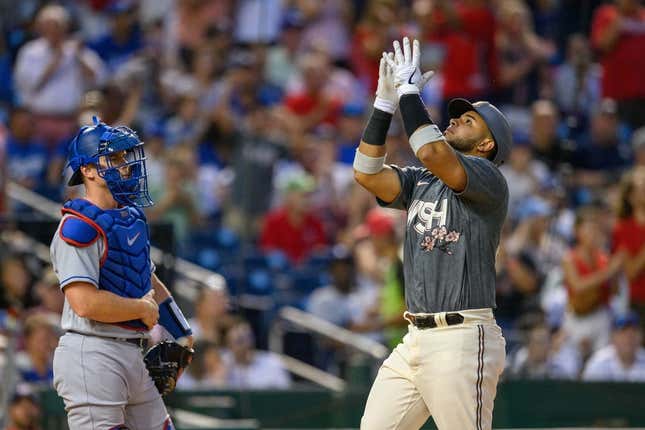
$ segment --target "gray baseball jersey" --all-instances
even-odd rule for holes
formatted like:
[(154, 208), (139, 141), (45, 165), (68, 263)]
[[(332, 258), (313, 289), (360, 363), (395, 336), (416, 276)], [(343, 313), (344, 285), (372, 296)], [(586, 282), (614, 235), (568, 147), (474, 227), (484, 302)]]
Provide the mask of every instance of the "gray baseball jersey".
[[(100, 266), (100, 258), (103, 253), (104, 247), (103, 241), (99, 240), (86, 247), (75, 247), (62, 240), (58, 231), (62, 223), (62, 219), (50, 245), (50, 252), (53, 268), (59, 280), (61, 289), (73, 282), (85, 282), (98, 287)], [(112, 324), (103, 323), (80, 317), (72, 308), (66, 298), (61, 319), (62, 330), (71, 330), (90, 335), (121, 337), (141, 337), (141, 334)], [(152, 272), (154, 272), (154, 264), (151, 264)], [(71, 215), (65, 215), (63, 219)]]
[(407, 222), (404, 246), (404, 268), (406, 304), (409, 311), (415, 313), (430, 313), (485, 308), (495, 308), (495, 256), (508, 204), (508, 186), (503, 176), (492, 162), (483, 158), (457, 153), (467, 175), (467, 184), (464, 192), (456, 193), (425, 168), (392, 166), (399, 175), (402, 191), (392, 203), (378, 201), (381, 206), (407, 210)]

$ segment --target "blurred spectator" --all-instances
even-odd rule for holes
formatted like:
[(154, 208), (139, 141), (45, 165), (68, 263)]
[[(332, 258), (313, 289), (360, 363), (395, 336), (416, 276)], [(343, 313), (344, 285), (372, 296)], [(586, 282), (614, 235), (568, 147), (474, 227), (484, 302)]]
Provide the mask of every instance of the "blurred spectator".
[(564, 322), (563, 329), (569, 337), (582, 351), (585, 357), (589, 352), (597, 350), (609, 343), (611, 321), (609, 307), (610, 298), (617, 290), (616, 278), (622, 268), (624, 257), (623, 253), (616, 254), (610, 259), (605, 250), (607, 243), (607, 233), (600, 221), (602, 210), (590, 207), (584, 207), (577, 210), (575, 226), (575, 246), (568, 251), (563, 260), (564, 281), (568, 295), (568, 306)]
[(306, 174), (295, 173), (284, 182), (284, 201), (283, 205), (267, 213), (264, 222), (260, 236), (260, 247), (265, 252), (276, 250), (284, 252), (293, 263), (300, 263), (313, 252), (328, 244), (322, 223), (318, 215), (312, 212), (309, 195), (315, 188), (315, 183), (312, 177)]
[(368, 312), (364, 315), (362, 320), (355, 323), (353, 329), (360, 332), (367, 332), (382, 331), (387, 345), (393, 348), (400, 343), (406, 331), (407, 321), (402, 317), (406, 309), (404, 290), (404, 276), (400, 241), (396, 235), (395, 219), (390, 211), (378, 207), (370, 210), (365, 217), (364, 223), (357, 227), (356, 234), (359, 239), (367, 239), (357, 244), (358, 263), (364, 271), (373, 272), (378, 278), (378, 283), (381, 287), (379, 299)]
[(290, 386), (290, 376), (284, 368), (278, 357), (269, 352), (255, 350), (255, 340), (249, 324), (245, 322), (239, 322), (227, 332), (227, 343), (228, 350), (224, 358), (228, 372), (227, 386), (233, 390), (250, 389), (284, 389)]
[(497, 78), (497, 61), (495, 50), (495, 42), (496, 20), (486, 1), (478, 0), (455, 1), (445, 0), (434, 1), (426, 0), (417, 0), (413, 6), (422, 27), (422, 38), (428, 42), (423, 54), (435, 58), (426, 58), (423, 63), (434, 63), (443, 78), (442, 96), (446, 102), (453, 97), (464, 97), (470, 99), (477, 99), (490, 94), (492, 84)]
[(560, 137), (558, 128), (559, 122), (559, 116), (556, 106), (550, 100), (536, 100), (531, 107), (531, 118), (530, 139), (533, 146), (534, 157), (547, 165), (552, 172), (556, 172), (564, 167), (572, 161), (573, 153), (573, 146)]
[(34, 121), (30, 112), (24, 108), (16, 107), (11, 110), (9, 133), (7, 137), (7, 157), (8, 179), (14, 181), (23, 186), (34, 191), (43, 192), (46, 177), (48, 162), (48, 151), (41, 141), (34, 137)]
[(284, 13), (283, 6), (284, 2), (280, 0), (242, 0), (237, 2), (237, 9), (235, 13), (235, 38), (238, 43), (263, 43), (268, 44), (276, 41)]
[(270, 47), (267, 52), (265, 68), (265, 79), (270, 83), (284, 90), (290, 82), (297, 78), (298, 70), (297, 64), (300, 52), (301, 41), (301, 37), (305, 24), (302, 16), (296, 11), (287, 11), (283, 20), (280, 35), (280, 43)]
[(601, 100), (601, 91), (600, 87), (601, 71), (600, 67), (592, 61), (592, 54), (588, 39), (583, 34), (574, 34), (569, 37), (567, 44), (566, 58), (564, 63), (557, 67), (554, 78), (554, 95), (559, 108), (568, 116), (567, 121), (575, 121), (575, 127), (579, 128), (586, 125), (585, 119), (591, 116), (591, 109)]
[[(307, 305), (307, 311), (321, 318), (339, 326), (351, 329), (355, 321), (366, 313), (368, 304), (358, 287), (355, 274), (354, 259), (350, 251), (341, 245), (337, 245), (332, 250), (332, 256), (328, 271), (331, 277), (331, 281), (329, 285), (314, 290), (309, 297)], [(316, 363), (319, 367), (329, 371), (346, 359), (342, 349), (337, 345), (321, 340), (319, 350), (316, 355)]]
[(540, 97), (550, 97), (546, 65), (554, 52), (554, 46), (537, 35), (533, 32), (531, 13), (523, 0), (503, 0), (499, 7), (499, 23), (496, 36), (496, 46), (499, 57), (499, 88), (497, 97), (500, 103), (521, 106), (528, 106), (534, 100)]
[(545, 275), (555, 268), (560, 266), (562, 258), (566, 250), (566, 243), (552, 230), (552, 222), (554, 214), (554, 208), (550, 203), (540, 197), (532, 196), (520, 205), (517, 212), (518, 224), (507, 241), (507, 250), (510, 256), (515, 257), (525, 254), (533, 261), (538, 272), (538, 287), (544, 279)]
[(34, 290), (39, 303), (36, 307), (29, 310), (30, 313), (34, 313), (55, 314), (59, 316), (62, 314), (65, 296), (61, 290), (57, 276), (51, 267), (47, 267), (44, 271), (35, 285)]
[(190, 65), (196, 52), (205, 42), (212, 27), (226, 24), (228, 19), (231, 15), (232, 2), (221, 0), (177, 0), (173, 5), (173, 9), (166, 16), (164, 33), (165, 39), (164, 53), (166, 57), (164, 62), (167, 67), (175, 67), (184, 68)]
[(642, 54), (642, 48), (645, 44), (645, 9), (642, 5), (640, 0), (615, 0), (613, 4), (608, 4), (598, 7), (594, 14), (591, 32), (591, 38), (594, 48), (598, 51), (603, 69), (602, 78), (602, 93), (603, 97), (617, 100), (620, 117), (634, 128), (645, 125), (645, 82), (642, 78), (641, 71), (645, 69), (645, 58)]
[(24, 45), (19, 51), (15, 67), (15, 79), (19, 102), (34, 113), (33, 129), (40, 138), (52, 147), (64, 138), (72, 134), (76, 127), (76, 111), (80, 104), (82, 95), (87, 89), (102, 84), (104, 77), (104, 67), (96, 53), (84, 47), (81, 41), (72, 38), (68, 32), (70, 21), (69, 13), (60, 5), (48, 5), (41, 10), (36, 19), (36, 24), (40, 37)]
[(110, 26), (109, 31), (89, 44), (89, 47), (95, 51), (105, 63), (107, 68), (112, 72), (116, 71), (119, 67), (126, 63), (132, 56), (137, 54), (143, 47), (143, 41), (142, 32), (137, 20), (137, 13), (138, 9), (136, 0), (116, 0), (107, 5), (106, 12), (110, 20)]
[(187, 370), (178, 381), (177, 388), (181, 390), (210, 389), (221, 389), (226, 388), (228, 373), (226, 366), (223, 361), (218, 344), (208, 341), (196, 340), (194, 347), (200, 353), (195, 355), (190, 365)]
[(508, 162), (503, 164), (500, 169), (508, 184), (509, 192), (509, 213), (512, 215), (517, 209), (521, 202), (532, 195), (536, 194), (541, 187), (550, 175), (547, 167), (543, 162), (535, 159), (529, 142), (525, 140), (516, 138)]
[(3, 294), (0, 297), (0, 309), (8, 309), (17, 314), (21, 313), (25, 309), (33, 305), (33, 300), (31, 296), (31, 284), (32, 282), (31, 275), (24, 260), (18, 256), (4, 256), (0, 263), (0, 280), (2, 287), (0, 290)]
[(641, 127), (633, 133), (631, 142), (632, 146), (632, 150), (634, 154), (634, 162), (635, 166), (645, 167), (645, 127)]
[(351, 54), (350, 59), (352, 70), (361, 84), (372, 94), (376, 89), (378, 77), (378, 69), (381, 56), (384, 50), (389, 49), (388, 45), (390, 33), (396, 31), (397, 15), (397, 2), (393, 0), (368, 0), (359, 22), (354, 29), (352, 36)]
[(639, 315), (641, 322), (645, 321), (645, 167), (637, 167), (623, 177), (621, 184), (620, 197), (618, 209), (618, 219), (613, 230), (613, 250), (626, 252), (626, 258), (624, 266), (629, 285), (630, 304)]
[(348, 55), (349, 38), (347, 25), (351, 19), (351, 3), (344, 0), (328, 0), (323, 2), (316, 0), (295, 0), (296, 9), (301, 13), (306, 23), (302, 36), (301, 43), (304, 50), (310, 50), (321, 49), (328, 53), (333, 61), (346, 60)]
[(179, 144), (186, 144), (192, 146), (196, 145), (203, 131), (203, 126), (198, 116), (199, 112), (199, 102), (197, 93), (195, 88), (184, 93), (177, 102), (176, 114), (171, 117), (166, 121), (164, 129), (164, 140), (167, 147), (172, 147)]
[(508, 369), (508, 375), (513, 378), (522, 379), (576, 379), (578, 370), (578, 361), (574, 350), (568, 349), (557, 340), (553, 339), (547, 326), (538, 323), (528, 331), (526, 344), (511, 357)]
[(258, 108), (249, 112), (243, 127), (234, 137), (234, 149), (232, 166), (234, 175), (231, 190), (230, 202), (231, 206), (227, 215), (227, 224), (240, 234), (243, 238), (249, 239), (256, 237), (261, 228), (261, 220), (270, 208), (274, 190), (274, 173), (279, 161), (288, 157), (290, 152), (288, 147), (287, 136), (268, 132), (269, 128), (275, 130), (280, 127), (280, 119), (275, 116), (273, 111), (263, 108)]
[(181, 250), (187, 237), (190, 226), (197, 226), (197, 192), (193, 177), (195, 170), (191, 158), (193, 154), (186, 148), (176, 148), (172, 151), (168, 151), (165, 161), (165, 170), (164, 185), (161, 195), (151, 195), (155, 204), (147, 213), (151, 222), (162, 220), (172, 223), (176, 239)]
[(195, 315), (189, 322), (192, 329), (194, 338), (198, 341), (202, 341), (211, 342), (216, 345), (220, 346), (224, 346), (227, 331), (232, 327), (235, 322), (234, 316), (230, 313), (231, 309), (230, 299), (225, 279), (220, 274), (213, 274), (204, 280), (195, 299)]
[(49, 388), (52, 384), (53, 378), (53, 370), (52, 363), (54, 351), (58, 343), (58, 334), (56, 328), (56, 320), (45, 315), (39, 314), (28, 316), (24, 323), (24, 351), (19, 352), (16, 357), (16, 365), (22, 381), (26, 383), (38, 385)]
[(365, 110), (364, 106), (356, 103), (349, 103), (344, 105), (341, 114), (338, 124), (337, 151), (336, 160), (347, 165), (352, 165), (357, 145), (361, 138), (364, 126), (364, 120)]
[(333, 68), (327, 56), (321, 53), (311, 53), (301, 56), (299, 66), (303, 87), (288, 94), (284, 100), (285, 109), (294, 116), (294, 121), (298, 121), (303, 130), (311, 130), (322, 123), (331, 124), (336, 124), (343, 103), (338, 94), (333, 94), (329, 89), (330, 78), (332, 74)]
[(335, 237), (340, 229), (346, 225), (349, 211), (347, 205), (349, 195), (354, 183), (353, 177), (354, 173), (352, 167), (336, 160), (337, 152), (337, 135), (335, 129), (320, 126), (315, 132), (306, 136), (303, 150), (300, 159), (305, 169), (314, 177), (316, 188), (311, 197), (311, 205), (319, 215), (324, 224), (326, 234), (330, 237)]
[(329, 285), (316, 289), (310, 296), (308, 300), (307, 309), (311, 313), (332, 323), (340, 326), (349, 328), (356, 316), (361, 314), (363, 304), (357, 291), (353, 256), (349, 250), (341, 246), (337, 246), (332, 249), (332, 255), (329, 270), (331, 281)]
[(612, 344), (596, 352), (589, 360), (583, 372), (582, 379), (586, 381), (610, 381), (645, 382), (645, 348), (641, 347), (642, 337), (642, 331), (639, 325), (639, 319), (636, 313), (630, 313), (625, 315), (620, 315), (615, 318), (613, 325)]
[(537, 264), (533, 257), (527, 252), (520, 252), (512, 256), (507, 249), (507, 239), (502, 239), (496, 260), (497, 279), (496, 286), (496, 320), (503, 329), (513, 329), (516, 322), (521, 316), (539, 310), (539, 295), (542, 278)]
[(8, 409), (8, 421), (5, 430), (40, 430), (40, 416), (41, 412), (38, 400), (34, 394), (28, 394), (17, 392), (11, 399)]
[(631, 164), (633, 157), (630, 146), (625, 140), (621, 131), (616, 102), (610, 99), (604, 99), (595, 109), (592, 116), (588, 135), (583, 135), (575, 157), (574, 167), (594, 171), (610, 178), (618, 178), (620, 171)]

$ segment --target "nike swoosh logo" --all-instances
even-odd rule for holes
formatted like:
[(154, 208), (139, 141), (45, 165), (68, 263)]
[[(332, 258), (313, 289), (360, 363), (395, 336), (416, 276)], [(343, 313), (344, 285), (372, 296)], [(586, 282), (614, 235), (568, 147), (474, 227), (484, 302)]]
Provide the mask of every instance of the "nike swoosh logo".
[(128, 246), (132, 246), (139, 236), (140, 234), (140, 232), (139, 232), (132, 237), (133, 238), (127, 237), (127, 242)]
[(413, 74), (409, 77), (408, 82), (409, 84), (413, 84), (412, 79), (416, 72), (416, 68), (413, 72)]
[(416, 185), (427, 185), (430, 183), (425, 181), (420, 181), (416, 183), (418, 184)]

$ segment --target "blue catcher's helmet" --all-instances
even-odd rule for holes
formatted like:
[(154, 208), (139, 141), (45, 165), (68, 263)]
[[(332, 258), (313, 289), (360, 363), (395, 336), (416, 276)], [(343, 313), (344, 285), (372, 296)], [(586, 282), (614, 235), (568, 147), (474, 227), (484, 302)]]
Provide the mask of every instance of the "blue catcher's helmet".
[[(140, 207), (145, 207), (153, 204), (148, 192), (147, 181), (147, 174), (143, 144), (134, 131), (125, 126), (111, 127), (94, 117), (94, 125), (82, 127), (68, 146), (68, 165), (74, 172), (68, 182), (70, 186), (82, 184), (82, 174), (79, 167), (89, 164), (94, 164), (99, 174), (105, 181), (114, 198), (119, 204)], [(109, 155), (125, 151), (124, 161), (114, 166)], [(119, 169), (129, 166), (129, 174), (126, 178), (122, 176)], [(102, 163), (98, 162), (102, 157)]]

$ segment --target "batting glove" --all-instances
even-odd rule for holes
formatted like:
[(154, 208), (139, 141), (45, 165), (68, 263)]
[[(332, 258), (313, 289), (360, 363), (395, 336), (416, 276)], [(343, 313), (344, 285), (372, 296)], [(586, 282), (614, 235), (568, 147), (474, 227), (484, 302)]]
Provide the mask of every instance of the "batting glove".
[(383, 56), (388, 65), (393, 71), (393, 80), (399, 99), (402, 95), (409, 94), (419, 94), (421, 90), (434, 74), (433, 70), (422, 74), (420, 70), (420, 49), (418, 40), (414, 39), (412, 49), (410, 49), (410, 42), (408, 37), (403, 38), (403, 52), (398, 41), (393, 41), (394, 55), (384, 53)]
[[(374, 107), (382, 111), (392, 114), (396, 111), (398, 103), (398, 98), (396, 90), (394, 86), (392, 69), (387, 64), (385, 58), (381, 58), (379, 68), (379, 76), (376, 93), (376, 97), (374, 103)], [(393, 58), (393, 54), (390, 54)]]

